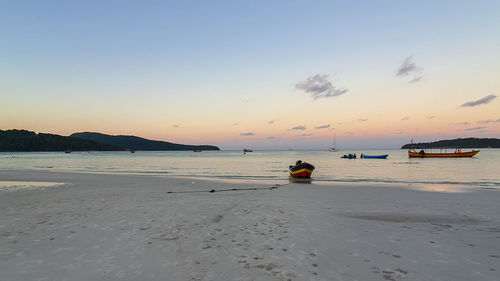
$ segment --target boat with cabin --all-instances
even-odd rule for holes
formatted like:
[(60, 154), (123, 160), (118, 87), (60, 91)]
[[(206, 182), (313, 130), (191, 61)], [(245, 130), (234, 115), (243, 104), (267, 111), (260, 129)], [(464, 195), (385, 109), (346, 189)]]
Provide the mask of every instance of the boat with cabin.
[(452, 152), (446, 152), (446, 148), (444, 152), (435, 153), (433, 152), (427, 152), (423, 149), (417, 152), (413, 147), (413, 140), (412, 140), (409, 147), (408, 152), (408, 156), (411, 158), (457, 158), (472, 157), (476, 155), (476, 154), (480, 152), (480, 150), (465, 151), (464, 153), (461, 148), (457, 148)]

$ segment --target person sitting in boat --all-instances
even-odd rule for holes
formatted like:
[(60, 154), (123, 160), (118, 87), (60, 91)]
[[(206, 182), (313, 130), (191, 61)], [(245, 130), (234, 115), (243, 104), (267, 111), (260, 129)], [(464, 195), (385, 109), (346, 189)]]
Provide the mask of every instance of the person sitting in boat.
[(353, 156), (354, 158), (355, 159), (356, 159), (356, 155), (355, 152)]
[(296, 161), (296, 165), (295, 163), (296, 166), (302, 164), (302, 162), (303, 161), (300, 160)]
[(364, 154), (362, 153), (361, 152), (360, 158), (364, 158)]
[(424, 152), (423, 148), (420, 152), (419, 150), (419, 154), (423, 154), (422, 155), (426, 153)]

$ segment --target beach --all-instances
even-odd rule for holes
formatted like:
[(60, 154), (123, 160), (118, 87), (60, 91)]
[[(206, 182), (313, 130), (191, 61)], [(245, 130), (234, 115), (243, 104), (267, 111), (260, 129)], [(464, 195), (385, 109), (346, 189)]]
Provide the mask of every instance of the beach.
[(500, 280), (500, 190), (486, 188), (437, 188), (432, 185), (418, 185), (359, 183), (302, 184), (285, 182), (219, 181), (195, 178), (146, 175), (3, 170), (0, 176), (0, 221), (0, 270), (3, 280), (284, 280)]

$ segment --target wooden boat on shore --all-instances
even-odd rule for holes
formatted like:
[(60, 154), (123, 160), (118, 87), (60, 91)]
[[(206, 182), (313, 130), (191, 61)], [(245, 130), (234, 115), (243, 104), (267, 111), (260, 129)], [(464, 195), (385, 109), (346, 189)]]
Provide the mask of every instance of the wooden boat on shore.
[(307, 163), (300, 160), (298, 160), (295, 165), (290, 165), (289, 168), (290, 172), (290, 176), (294, 178), (310, 178), (312, 173), (315, 168), (312, 164)]
[(466, 152), (462, 152), (461, 150), (457, 152), (449, 153), (433, 153), (425, 152), (423, 149), (418, 152), (414, 150), (408, 150), (408, 156), (411, 158), (454, 158), (471, 157), (475, 156), (480, 151), (478, 150), (474, 150)]
[(366, 159), (386, 159), (388, 156), (388, 154), (380, 155), (367, 155), (361, 154), (361, 156), (359, 157)]

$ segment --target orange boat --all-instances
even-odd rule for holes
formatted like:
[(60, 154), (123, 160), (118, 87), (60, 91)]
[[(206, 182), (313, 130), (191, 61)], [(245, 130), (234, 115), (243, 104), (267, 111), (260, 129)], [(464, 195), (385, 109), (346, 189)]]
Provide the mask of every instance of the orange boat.
[(468, 157), (472, 157), (479, 153), (479, 150), (474, 150), (466, 152), (446, 153), (429, 153), (422, 150), (420, 152), (409, 150), (408, 153), (409, 157), (430, 158), (455, 158)]
[(475, 156), (480, 151), (478, 150), (474, 150), (466, 152), (462, 152), (462, 150), (460, 149), (455, 149), (455, 152), (451, 153), (433, 153), (425, 152), (423, 149), (418, 152), (412, 147), (413, 141), (412, 139), (408, 152), (408, 156), (410, 157), (427, 158), (454, 158), (471, 157)]

